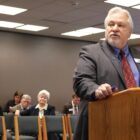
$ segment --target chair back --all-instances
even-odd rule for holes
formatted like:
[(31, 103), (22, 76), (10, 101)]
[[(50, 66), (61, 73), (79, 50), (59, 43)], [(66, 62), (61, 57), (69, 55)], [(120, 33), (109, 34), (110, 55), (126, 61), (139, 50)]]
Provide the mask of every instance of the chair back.
[(43, 140), (48, 140), (48, 133), (53, 133), (62, 134), (63, 140), (64, 140), (68, 139), (66, 137), (66, 132), (65, 123), (64, 116), (62, 115), (56, 115), (54, 116), (44, 116), (42, 122), (43, 120)]
[(42, 140), (41, 131), (40, 124), (40, 120), (38, 116), (16, 116), (14, 117), (15, 131), (15, 140), (19, 140), (23, 139), (30, 140), (36, 140), (37, 136), (38, 138), (38, 140)]
[(77, 124), (79, 117), (79, 115), (74, 115), (68, 114), (67, 117), (68, 133), (70, 140), (73, 140), (73, 135), (75, 132)]
[(0, 116), (0, 134), (1, 140), (7, 140), (6, 131), (6, 127), (5, 120), (4, 116)]
[(5, 121), (6, 125), (6, 129), (10, 130), (14, 130), (14, 114), (12, 113), (8, 113), (10, 114), (4, 114)]

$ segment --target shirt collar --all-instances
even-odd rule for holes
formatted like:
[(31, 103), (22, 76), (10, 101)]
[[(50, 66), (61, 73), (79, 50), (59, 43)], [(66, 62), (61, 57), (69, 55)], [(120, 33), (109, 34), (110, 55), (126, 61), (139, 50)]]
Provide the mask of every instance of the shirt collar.
[(47, 103), (44, 107), (40, 107), (40, 105), (38, 103), (35, 108), (38, 108), (40, 110), (47, 110), (48, 106), (48, 105)]
[[(120, 49), (115, 47), (113, 47), (114, 53), (117, 58), (119, 58)], [(126, 58), (129, 54), (129, 52), (128, 45), (127, 45), (122, 49), (125, 54)]]
[(74, 108), (74, 104), (72, 99), (72, 105)]
[(72, 101), (72, 107), (78, 106), (78, 104), (74, 104), (73, 99)]
[(25, 108), (20, 104), (21, 108), (21, 110), (29, 109), (31, 107), (29, 106)]

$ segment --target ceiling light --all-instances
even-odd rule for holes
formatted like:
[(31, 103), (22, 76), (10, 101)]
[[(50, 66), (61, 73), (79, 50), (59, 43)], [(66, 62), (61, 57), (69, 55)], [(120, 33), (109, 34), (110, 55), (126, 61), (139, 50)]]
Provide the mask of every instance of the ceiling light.
[[(131, 34), (130, 38), (128, 39), (130, 40), (140, 38), (140, 35), (138, 34)], [(105, 38), (101, 38), (100, 40), (105, 40)]]
[(140, 59), (138, 58), (134, 58), (134, 62), (135, 60), (136, 64), (139, 64), (140, 63)]
[(137, 6), (134, 6), (131, 8), (140, 9), (140, 5), (135, 5)]
[(78, 30), (73, 31), (62, 33), (61, 35), (71, 36), (78, 37), (87, 36), (88, 35), (100, 33), (106, 31), (103, 29), (91, 27), (87, 27), (89, 28), (85, 28)]
[(24, 25), (25, 24), (13, 22), (4, 21), (0, 21), (0, 27), (11, 28), (13, 28)]
[(128, 7), (134, 6), (135, 5), (140, 4), (140, 0), (107, 0), (103, 2), (114, 4), (123, 6)]
[(140, 38), (140, 35), (138, 34), (131, 34), (130, 39), (135, 39)]
[(50, 27), (45, 27), (41, 26), (31, 25), (28, 24), (26, 25), (15, 28), (18, 29), (23, 30), (34, 31), (38, 31), (48, 29)]
[(105, 38), (100, 38), (100, 40), (105, 40)]
[(27, 11), (27, 9), (19, 8), (8, 6), (0, 5), (0, 12), (1, 14), (14, 15)]

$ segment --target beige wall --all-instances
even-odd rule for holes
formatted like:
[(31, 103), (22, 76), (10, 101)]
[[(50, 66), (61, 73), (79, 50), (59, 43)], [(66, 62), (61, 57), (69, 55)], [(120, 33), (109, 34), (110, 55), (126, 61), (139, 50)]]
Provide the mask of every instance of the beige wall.
[(79, 52), (80, 47), (91, 42), (85, 42), (70, 40), (61, 39), (46, 37), (29, 35), (27, 34), (22, 34), (6, 32), (0, 31), (0, 93), (1, 95), (0, 102), (3, 106), (8, 99), (12, 98), (13, 94), (16, 90), (21, 90), (23, 93), (31, 95), (33, 99), (33, 103), (36, 103), (36, 96), (38, 92), (42, 89), (46, 89), (51, 92), (50, 104), (56, 105), (56, 109), (60, 110), (63, 106), (69, 99), (73, 93), (72, 84), (72, 77), (74, 68), (76, 64)]

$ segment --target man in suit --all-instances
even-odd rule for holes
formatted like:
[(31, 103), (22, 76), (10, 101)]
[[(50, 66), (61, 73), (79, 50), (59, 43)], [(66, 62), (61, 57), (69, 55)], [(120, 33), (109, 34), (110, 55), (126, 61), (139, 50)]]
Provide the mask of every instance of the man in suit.
[(12, 107), (10, 107), (10, 112), (16, 113), (14, 112), (17, 110), (23, 111), (30, 108), (31, 104), (31, 96), (27, 94), (23, 94), (25, 95), (22, 95), (20, 103)]
[(73, 93), (71, 102), (68, 103), (64, 105), (63, 112), (65, 114), (74, 114), (72, 115), (78, 114), (79, 110), (80, 99), (75, 93), (74, 95)]
[[(74, 140), (88, 140), (88, 112), (87, 108), (88, 104), (88, 101), (91, 101), (103, 99), (113, 94), (114, 91), (119, 90), (123, 90), (132, 87), (139, 87), (140, 77), (139, 71), (140, 69), (140, 64), (138, 64), (140, 59), (140, 53), (136, 50), (138, 48), (128, 47), (128, 40), (130, 36), (133, 31), (133, 22), (130, 13), (126, 10), (119, 7), (115, 7), (110, 9), (106, 17), (104, 22), (106, 31), (105, 32), (105, 41), (100, 42), (96, 44), (83, 47), (80, 51), (79, 59), (75, 70), (74, 79), (74, 83), (73, 85), (75, 93), (79, 96), (81, 100), (80, 109), (80, 115), (77, 127), (74, 136)], [(120, 52), (124, 52), (126, 58), (133, 77), (134, 84), (130, 86), (127, 85), (128, 82), (123, 71), (122, 56), (120, 56)]]

